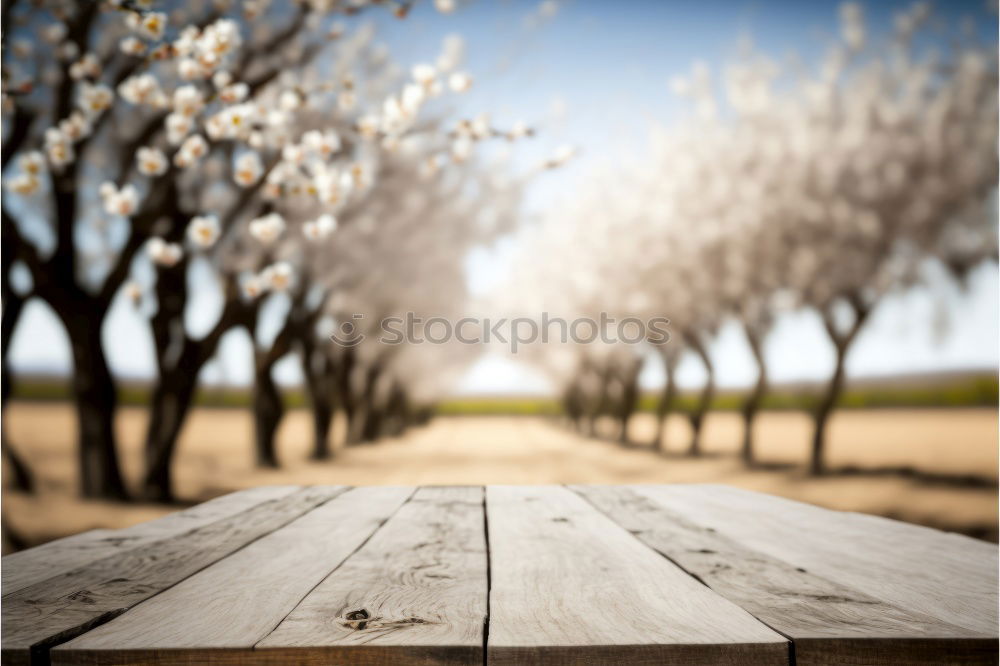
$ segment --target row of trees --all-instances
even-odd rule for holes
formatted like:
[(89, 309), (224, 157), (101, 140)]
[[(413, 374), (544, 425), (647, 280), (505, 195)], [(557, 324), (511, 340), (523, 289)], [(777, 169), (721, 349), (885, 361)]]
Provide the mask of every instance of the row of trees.
[[(3, 200), (3, 348), (5, 355), (24, 303), (35, 297), (50, 306), (66, 330), (73, 357), (72, 395), (79, 422), (79, 471), (83, 496), (122, 499), (130, 496), (119, 468), (114, 427), (118, 391), (106, 355), (108, 313), (119, 299), (130, 299), (149, 324), (158, 369), (151, 398), (141, 496), (154, 500), (172, 500), (171, 463), (203, 369), (230, 331), (244, 330), (253, 341), (255, 448), (258, 465), (278, 466), (275, 437), (284, 409), (272, 372), (278, 360), (297, 353), (314, 419), (314, 459), (328, 458), (333, 410), (344, 410), (351, 443), (369, 441), (422, 420), (446, 373), (429, 376), (428, 363), (458, 368), (464, 356), (364, 342), (333, 346), (328, 336), (358, 314), (368, 323), (408, 310), (440, 311), (462, 299), (462, 259), (472, 245), (489, 241), (510, 226), (519, 188), (473, 157), (475, 147), (486, 140), (513, 140), (531, 134), (522, 127), (500, 131), (484, 116), (447, 125), (448, 107), (436, 98), (467, 90), (473, 80), (460, 69), (462, 40), (449, 37), (436, 59), (404, 71), (374, 40), (370, 27), (348, 33), (337, 15), (367, 11), (366, 3), (294, 2), (213, 3), (78, 2), (3, 2), (3, 166), (8, 195)], [(3, 449), (23, 486), (31, 475), (8, 441)], [(23, 289), (13, 287), (18, 271), (31, 277)], [(393, 3), (396, 15), (405, 16), (410, 3)], [(4, 403), (11, 387), (4, 358)]]
[[(845, 358), (876, 306), (890, 292), (906, 289), (920, 281), (929, 262), (943, 265), (958, 280), (983, 261), (996, 259), (997, 103), (997, 45), (979, 43), (969, 31), (947, 32), (922, 3), (897, 15), (892, 34), (871, 41), (858, 5), (842, 7), (842, 37), (815, 68), (798, 62), (785, 66), (748, 50), (715, 81), (705, 65), (673, 82), (674, 91), (691, 101), (692, 117), (671, 129), (655, 129), (650, 153), (644, 160), (596, 174), (579, 198), (521, 237), (520, 287), (509, 291), (530, 295), (506, 306), (596, 318), (603, 312), (619, 318), (669, 316), (672, 339), (665, 345), (580, 344), (557, 353), (538, 349), (537, 358), (563, 388), (567, 413), (581, 424), (604, 414), (617, 417), (623, 442), (639, 397), (638, 376), (644, 359), (651, 355), (662, 363), (666, 380), (659, 402), (655, 447), (663, 446), (664, 424), (676, 401), (675, 368), (683, 353), (696, 356), (708, 375), (691, 414), (690, 454), (699, 454), (704, 418), (714, 396), (714, 366), (708, 347), (724, 322), (739, 322), (758, 368), (758, 379), (743, 403), (745, 461), (753, 462), (753, 423), (769, 384), (765, 343), (780, 313), (805, 308), (818, 314), (835, 352), (834, 369), (813, 410), (812, 472), (823, 472), (826, 425), (845, 384)], [(918, 47), (920, 32), (937, 32), (930, 39), (951, 46), (946, 53)]]

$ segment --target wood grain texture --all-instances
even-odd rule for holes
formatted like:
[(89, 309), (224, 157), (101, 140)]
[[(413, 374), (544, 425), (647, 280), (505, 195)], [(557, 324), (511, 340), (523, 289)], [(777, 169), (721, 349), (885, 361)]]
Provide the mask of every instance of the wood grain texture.
[(242, 512), (164, 539), (112, 555), (33, 584), (4, 598), (2, 612), (2, 658), (5, 663), (16, 663), (28, 660), (33, 654), (47, 659), (49, 646), (68, 640), (110, 619), (261, 537), (281, 527), (315, 507), (342, 493), (346, 487), (307, 487), (289, 495), (258, 504)]
[(797, 663), (968, 663), (996, 653), (996, 642), (976, 638), (975, 632), (889, 604), (862, 591), (819, 576), (793, 564), (748, 547), (714, 528), (706, 527), (638, 492), (635, 488), (616, 486), (575, 486), (571, 488), (642, 541), (720, 593), (795, 642)]
[(976, 540), (865, 515), (838, 512), (722, 486), (490, 487), (404, 489), (387, 487), (264, 488), (234, 494), (128, 530), (91, 532), (3, 559), (5, 581), (24, 585), (3, 597), (3, 663), (160, 664), (427, 664), (484, 662), (500, 664), (712, 663), (885, 664), (997, 663), (997, 546)]
[(983, 638), (997, 637), (998, 575), (998, 546), (971, 538), (870, 515), (835, 511), (764, 494), (723, 486), (636, 486), (638, 491), (701, 524), (714, 527), (751, 548), (792, 563), (825, 578), (858, 589), (903, 609), (930, 616), (972, 631)]
[(105, 557), (210, 523), (245, 510), (257, 504), (284, 496), (298, 490), (299, 486), (264, 486), (228, 494), (155, 520), (118, 530), (93, 530), (47, 543), (40, 546), (2, 557), (2, 595), (7, 596), (32, 584)]
[(488, 662), (499, 664), (563, 663), (568, 664), (626, 663), (632, 664), (697, 663), (735, 664), (788, 663), (789, 648), (786, 639), (759, 622), (747, 612), (713, 592), (642, 543), (574, 493), (562, 487), (489, 486), (486, 497), (490, 552), (491, 578)]
[(374, 533), (414, 493), (414, 487), (373, 487), (351, 489), (139, 605), (113, 620), (51, 651), (54, 664), (193, 663), (212, 663), (216, 657), (229, 664), (235, 658), (250, 660), (252, 647), (275, 628), (306, 595)]
[(482, 663), (483, 632), (487, 600), (487, 560), (483, 511), (483, 490), (479, 487), (426, 487), (421, 489), (361, 548), (310, 593), (274, 631), (257, 645), (256, 661), (260, 663), (393, 664)]

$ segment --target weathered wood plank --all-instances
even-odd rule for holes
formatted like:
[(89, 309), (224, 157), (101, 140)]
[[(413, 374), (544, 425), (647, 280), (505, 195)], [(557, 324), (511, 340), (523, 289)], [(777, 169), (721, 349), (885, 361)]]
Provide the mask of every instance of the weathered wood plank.
[(5, 556), (2, 560), (2, 591), (5, 596), (60, 573), (74, 569), (101, 558), (204, 525), (245, 510), (257, 504), (287, 495), (300, 488), (296, 486), (263, 486), (228, 494), (179, 512), (173, 513), (158, 519), (119, 530), (93, 530), (47, 543), (34, 548)]
[(748, 547), (717, 530), (697, 523), (684, 514), (670, 509), (633, 488), (618, 486), (572, 486), (573, 490), (643, 541), (721, 594), (794, 641), (797, 664), (848, 663), (950, 663), (995, 659), (996, 641), (976, 637), (976, 633), (929, 616), (905, 610), (856, 589), (819, 576), (791, 563)]
[(345, 491), (346, 487), (311, 487), (253, 506), (245, 511), (164, 539), (106, 557), (31, 585), (4, 598), (2, 611), (3, 663), (27, 662), (32, 654), (46, 655), (52, 645), (66, 641), (110, 619), (257, 539), (283, 526), (308, 511)]
[(574, 493), (562, 487), (489, 486), (486, 495), (491, 571), (488, 662), (502, 664), (555, 663), (615, 663), (646, 664), (708, 662), (719, 664), (788, 663), (789, 648), (786, 639), (753, 618), (749, 613), (715, 593), (643, 544)]
[(144, 602), (115, 619), (51, 651), (53, 664), (192, 663), (213, 663), (217, 657), (225, 664), (237, 656), (244, 662), (252, 658), (251, 649), (286, 617), (305, 596), (367, 539), (414, 493), (414, 487), (369, 487), (350, 490)]
[(481, 663), (487, 599), (487, 562), (483, 509), (483, 492), (481, 487), (423, 487), (368, 542), (311, 592), (271, 634), (258, 644), (257, 661), (265, 663), (327, 663), (378, 664)]
[(968, 629), (980, 637), (995, 640), (997, 635), (997, 546), (962, 536), (869, 515), (834, 511), (773, 496), (722, 486), (678, 486), (635, 486), (639, 492), (758, 551), (789, 562), (825, 578), (859, 590), (901, 608)]

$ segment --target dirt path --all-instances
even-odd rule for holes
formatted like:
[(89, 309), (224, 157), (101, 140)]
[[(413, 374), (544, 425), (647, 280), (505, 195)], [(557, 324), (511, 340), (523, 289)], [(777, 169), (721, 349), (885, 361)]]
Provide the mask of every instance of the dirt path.
[[(309, 483), (341, 484), (624, 483), (698, 482), (730, 484), (845, 510), (861, 511), (996, 538), (997, 489), (931, 484), (894, 475), (838, 475), (820, 479), (807, 478), (799, 469), (746, 469), (731, 454), (739, 445), (739, 424), (736, 415), (720, 414), (709, 417), (705, 441), (709, 456), (701, 459), (658, 455), (648, 450), (625, 449), (608, 442), (582, 438), (548, 420), (525, 417), (472, 417), (439, 419), (399, 440), (338, 450), (334, 460), (321, 464), (308, 462), (309, 420), (306, 412), (292, 412), (279, 432), (282, 470), (256, 470), (251, 463), (251, 421), (246, 411), (198, 409), (183, 434), (175, 470), (179, 495), (196, 502), (238, 488), (262, 484)], [(829, 461), (834, 465), (913, 467), (929, 472), (996, 477), (997, 467), (997, 414), (991, 410), (884, 410), (840, 413), (833, 424)], [(9, 528), (29, 544), (86, 529), (133, 524), (178, 508), (152, 505), (117, 505), (76, 500), (73, 442), (75, 425), (71, 410), (63, 405), (14, 404), (7, 415), (10, 436), (39, 475), (40, 491), (35, 498), (5, 491), (3, 514)], [(772, 463), (802, 462), (805, 458), (809, 422), (800, 414), (766, 413), (758, 430), (761, 458)], [(145, 413), (139, 409), (124, 409), (119, 417), (123, 464), (130, 480), (138, 478)], [(684, 422), (678, 418), (670, 423), (668, 449), (681, 450), (687, 438)], [(652, 418), (638, 417), (632, 436), (646, 439), (652, 431)]]

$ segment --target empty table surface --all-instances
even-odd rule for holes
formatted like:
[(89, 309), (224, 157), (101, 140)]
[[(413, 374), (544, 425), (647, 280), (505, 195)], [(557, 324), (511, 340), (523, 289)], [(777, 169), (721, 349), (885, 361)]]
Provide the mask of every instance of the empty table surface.
[(261, 487), (234, 493), (148, 523), (121, 530), (94, 530), (2, 558), (2, 657), (4, 663), (167, 664), (378, 664), (491, 663), (626, 664), (997, 663), (997, 546), (973, 539), (867, 515), (832, 511), (763, 494), (710, 484), (633, 486)]

